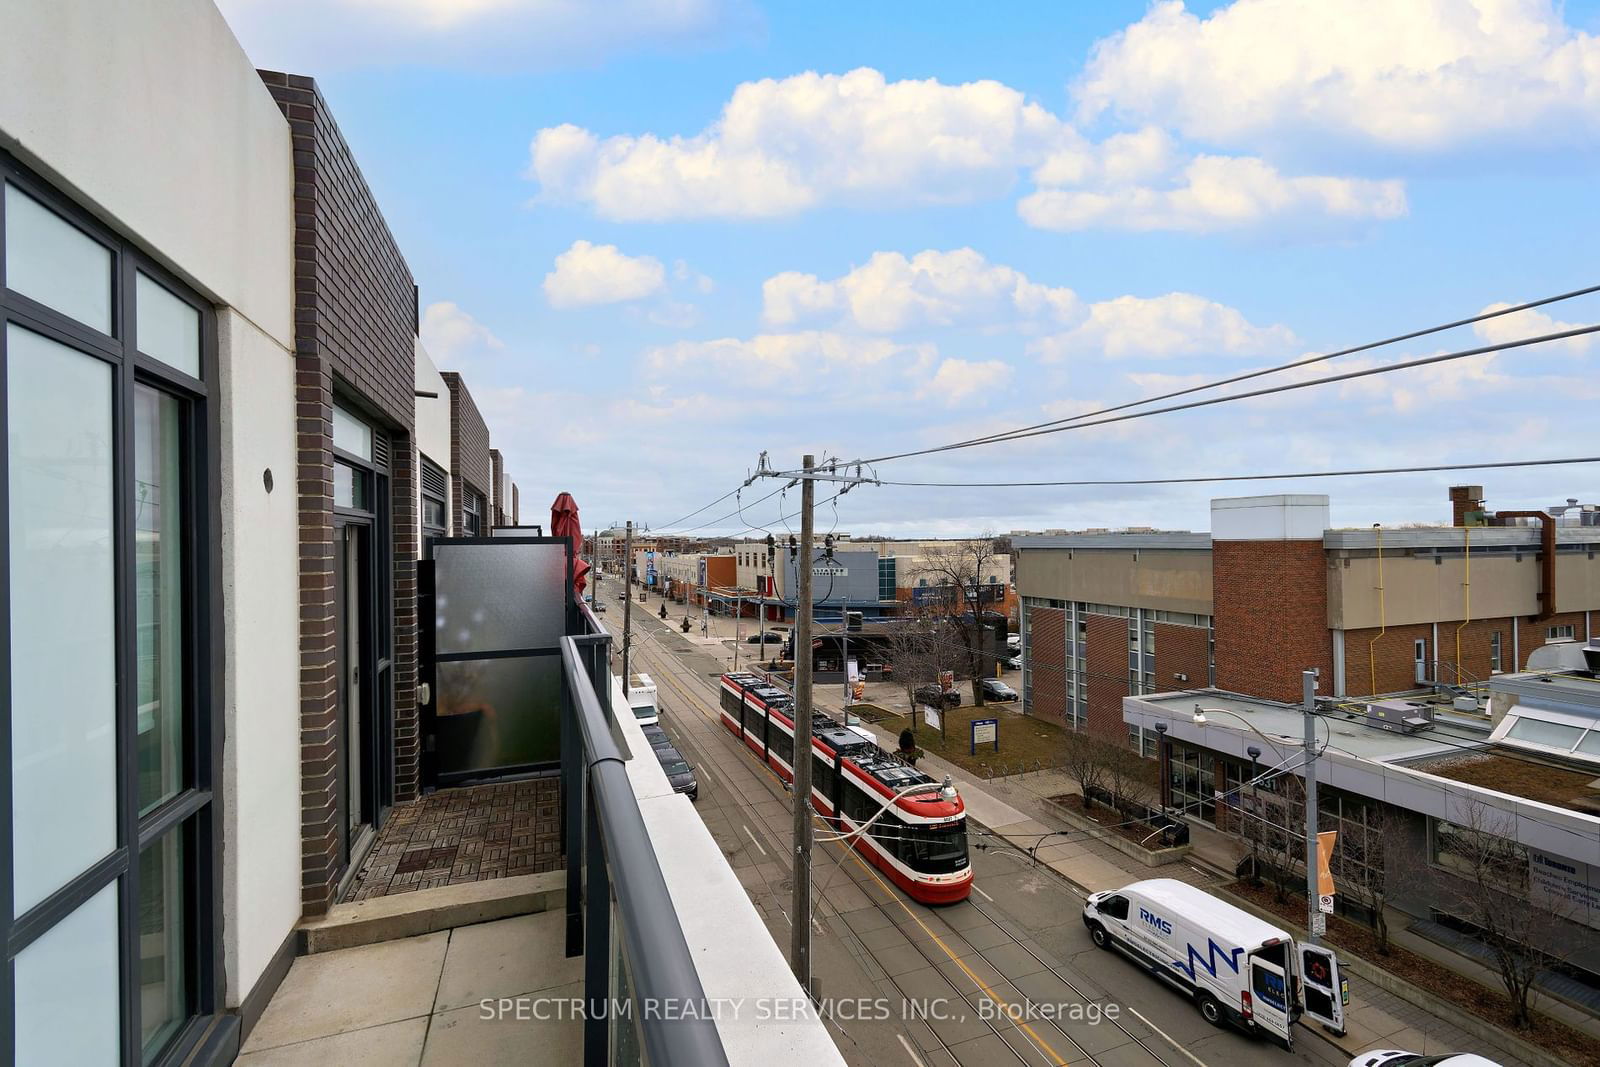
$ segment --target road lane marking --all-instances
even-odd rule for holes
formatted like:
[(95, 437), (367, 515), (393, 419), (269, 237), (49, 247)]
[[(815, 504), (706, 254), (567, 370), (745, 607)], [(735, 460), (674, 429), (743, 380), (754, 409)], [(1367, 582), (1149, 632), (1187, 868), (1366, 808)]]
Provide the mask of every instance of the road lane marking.
[(994, 903), (994, 899), (975, 884), (971, 887), (982, 897), (992, 903)]
[(1206, 1064), (1173, 1038), (1154, 1024), (1130, 1005), (1125, 1004), (1122, 1006), (1141, 1021), (1145, 1026), (1165, 1040), (1174, 1048), (1200, 1067), (1206, 1067)]
[(769, 855), (761, 845), (749, 828), (748, 825), (742, 824), (743, 829), (751, 841), (765, 858)]
[(919, 1056), (903, 1034), (896, 1034), (897, 1038), (914, 1063), (919, 1067), (926, 1067), (921, 1057)]

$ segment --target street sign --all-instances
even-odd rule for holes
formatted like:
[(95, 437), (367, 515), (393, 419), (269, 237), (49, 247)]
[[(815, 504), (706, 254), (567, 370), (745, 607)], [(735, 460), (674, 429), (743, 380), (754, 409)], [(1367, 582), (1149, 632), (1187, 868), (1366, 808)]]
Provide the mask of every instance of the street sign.
[(1327, 927), (1326, 915), (1320, 912), (1320, 911), (1312, 916), (1312, 926), (1311, 933), (1315, 936), (1325, 936)]
[(969, 755), (975, 755), (977, 746), (981, 744), (993, 744), (996, 752), (998, 752), (998, 719), (971, 720), (971, 733), (969, 745)]
[(1318, 904), (1320, 912), (1324, 914), (1332, 914), (1334, 911), (1334, 896), (1331, 894), (1320, 894)]
[(934, 729), (942, 729), (940, 712), (931, 705), (923, 705), (922, 710), (923, 718), (926, 725)]

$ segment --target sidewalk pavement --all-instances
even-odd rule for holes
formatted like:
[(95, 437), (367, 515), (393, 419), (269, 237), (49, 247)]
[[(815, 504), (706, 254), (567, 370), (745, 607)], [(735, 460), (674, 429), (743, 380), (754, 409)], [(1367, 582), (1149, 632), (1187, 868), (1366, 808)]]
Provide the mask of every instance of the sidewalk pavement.
[[(949, 774), (960, 792), (970, 819), (981, 824), (1011, 847), (1026, 852), (1037, 847), (1037, 862), (1059, 874), (1072, 888), (1083, 894), (1117, 888), (1148, 877), (1173, 877), (1203, 888), (1225, 884), (1236, 859), (1229, 838), (1212, 828), (1191, 824), (1191, 863), (1182, 862), (1152, 868), (1079, 830), (1067, 830), (1074, 836), (1053, 841), (1048, 837), (1068, 829), (1050, 814), (1044, 798), (1076, 790), (1075, 782), (1061, 771), (1047, 771), (978, 783), (963, 769), (928, 752), (918, 761), (919, 768), (936, 777)], [(1378, 1047), (1428, 1054), (1469, 1051), (1483, 1044), (1469, 1033), (1381, 989), (1362, 987), (1347, 1007), (1347, 1033), (1339, 1038), (1318, 1028), (1314, 1031), (1352, 1058)], [(1524, 1062), (1494, 1049), (1495, 1059), (1506, 1067), (1525, 1067)], [(864, 722), (891, 751), (898, 741), (882, 729)]]

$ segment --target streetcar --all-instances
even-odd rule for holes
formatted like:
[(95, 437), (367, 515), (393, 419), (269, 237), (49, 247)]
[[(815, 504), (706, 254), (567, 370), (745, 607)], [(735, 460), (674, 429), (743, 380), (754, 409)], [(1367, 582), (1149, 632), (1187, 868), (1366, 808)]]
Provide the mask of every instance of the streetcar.
[[(886, 753), (865, 731), (849, 727), (822, 713), (813, 713), (811, 803), (843, 833), (861, 827), (890, 802), (889, 810), (853, 841), (854, 847), (915, 901), (931, 904), (955, 903), (969, 897), (973, 875), (968, 855), (964, 804), (956, 792)], [(793, 782), (793, 695), (756, 675), (736, 672), (720, 676), (720, 722), (786, 781)]]

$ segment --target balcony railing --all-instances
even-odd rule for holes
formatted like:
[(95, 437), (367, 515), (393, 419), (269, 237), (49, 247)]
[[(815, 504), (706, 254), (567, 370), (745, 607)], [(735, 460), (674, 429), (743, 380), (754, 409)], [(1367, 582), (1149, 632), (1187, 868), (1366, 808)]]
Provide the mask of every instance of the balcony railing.
[(560, 640), (563, 680), (560, 736), (564, 845), (567, 867), (567, 956), (584, 955), (584, 1063), (590, 1067), (624, 1063), (720, 1065), (729, 1062), (625, 766), (626, 758), (614, 716), (609, 660), (611, 639), (585, 603), (577, 601), (577, 634)]

